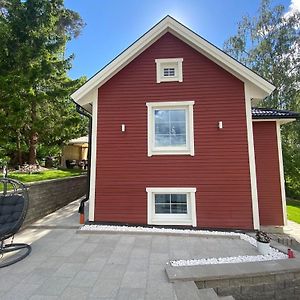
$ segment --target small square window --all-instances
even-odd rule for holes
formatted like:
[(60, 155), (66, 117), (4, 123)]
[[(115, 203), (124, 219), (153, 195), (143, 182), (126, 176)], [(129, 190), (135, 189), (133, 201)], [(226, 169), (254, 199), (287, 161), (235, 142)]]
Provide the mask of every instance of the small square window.
[(187, 214), (187, 194), (154, 194), (155, 200), (155, 214), (163, 214), (161, 213), (168, 214)]
[(195, 196), (196, 188), (162, 188), (152, 188), (148, 187), (146, 190), (148, 195), (147, 199), (148, 203), (147, 207), (148, 211), (148, 224), (164, 225), (189, 225), (196, 226), (196, 211)]
[(157, 71), (157, 83), (163, 82), (174, 81), (182, 82), (183, 80), (182, 69), (182, 65), (183, 59), (181, 58), (171, 58), (167, 59), (155, 59)]

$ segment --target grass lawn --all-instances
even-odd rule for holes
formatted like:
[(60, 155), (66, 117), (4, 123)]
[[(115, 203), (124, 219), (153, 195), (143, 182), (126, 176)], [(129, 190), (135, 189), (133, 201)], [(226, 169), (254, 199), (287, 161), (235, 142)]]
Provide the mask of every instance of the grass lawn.
[(288, 219), (295, 222), (300, 224), (300, 200), (287, 200), (287, 211)]
[(74, 169), (58, 170), (54, 169), (52, 170), (47, 170), (36, 173), (30, 174), (26, 174), (15, 172), (9, 172), (8, 177), (14, 179), (18, 180), (24, 183), (40, 181), (52, 179), (57, 179), (61, 178), (77, 176), (85, 173), (87, 172), (80, 169)]

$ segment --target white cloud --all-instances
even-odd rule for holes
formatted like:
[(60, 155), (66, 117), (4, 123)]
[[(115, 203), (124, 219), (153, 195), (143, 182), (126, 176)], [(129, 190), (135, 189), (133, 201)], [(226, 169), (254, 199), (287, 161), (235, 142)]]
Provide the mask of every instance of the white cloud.
[(292, 0), (291, 3), (290, 7), (289, 5), (290, 10), (293, 10), (300, 11), (300, 0)]
[(291, 0), (291, 5), (290, 3), (289, 8), (287, 14), (286, 12), (284, 16), (287, 18), (294, 14), (296, 12), (300, 12), (300, 0)]

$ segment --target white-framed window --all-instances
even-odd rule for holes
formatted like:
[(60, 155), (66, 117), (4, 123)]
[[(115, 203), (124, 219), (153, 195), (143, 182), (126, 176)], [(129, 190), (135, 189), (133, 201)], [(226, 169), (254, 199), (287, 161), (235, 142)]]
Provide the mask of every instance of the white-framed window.
[(183, 58), (167, 58), (163, 59), (156, 59), (155, 61), (156, 65), (157, 83), (164, 82), (175, 81), (182, 82), (183, 80), (183, 67), (182, 69)]
[(189, 155), (194, 156), (194, 139), (193, 116), (193, 109), (194, 101), (182, 101), (178, 102), (147, 102), (146, 104), (148, 108), (148, 156), (157, 155)]
[(180, 188), (172, 187), (174, 188), (154, 187), (146, 187), (147, 197), (147, 212), (148, 224), (159, 225), (188, 225), (197, 226), (196, 215), (196, 207), (195, 198), (196, 188)]

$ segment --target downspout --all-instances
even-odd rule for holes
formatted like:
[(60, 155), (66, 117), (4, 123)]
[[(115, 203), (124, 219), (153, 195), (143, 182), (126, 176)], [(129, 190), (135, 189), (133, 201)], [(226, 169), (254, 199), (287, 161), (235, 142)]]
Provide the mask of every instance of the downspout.
[(76, 111), (80, 114), (88, 118), (89, 119), (88, 130), (88, 161), (87, 180), (87, 185), (86, 196), (80, 203), (79, 207), (78, 212), (80, 215), (80, 224), (84, 224), (84, 214), (85, 202), (89, 201), (90, 189), (90, 178), (91, 162), (91, 158), (92, 134), (92, 115), (86, 110), (72, 99), (71, 99), (74, 103), (76, 106)]

